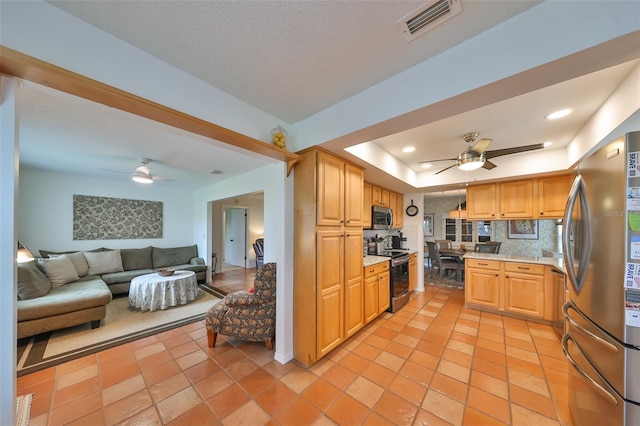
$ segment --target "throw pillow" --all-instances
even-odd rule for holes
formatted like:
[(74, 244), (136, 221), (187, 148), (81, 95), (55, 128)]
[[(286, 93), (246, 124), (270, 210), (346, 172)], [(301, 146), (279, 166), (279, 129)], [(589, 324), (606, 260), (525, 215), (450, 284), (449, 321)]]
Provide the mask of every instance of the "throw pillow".
[(51, 290), (52, 286), (51, 282), (49, 280), (37, 266), (35, 261), (17, 264), (18, 278), (17, 296), (21, 300), (26, 300), (44, 296)]
[(123, 272), (123, 267), (120, 252), (120, 250), (108, 250), (110, 251), (92, 252), (83, 252), (89, 266), (88, 275), (98, 275), (115, 272)]
[(65, 255), (58, 256), (60, 257), (45, 259), (47, 258), (38, 258), (38, 265), (44, 272), (51, 282), (51, 283), (54, 288), (79, 279), (78, 273), (70, 259)]
[[(72, 253), (65, 254), (71, 261), (74, 266), (79, 277), (86, 276), (89, 270), (89, 266), (85, 257), (82, 252), (76, 252)], [(49, 254), (48, 258), (53, 258), (61, 256), (60, 254)]]

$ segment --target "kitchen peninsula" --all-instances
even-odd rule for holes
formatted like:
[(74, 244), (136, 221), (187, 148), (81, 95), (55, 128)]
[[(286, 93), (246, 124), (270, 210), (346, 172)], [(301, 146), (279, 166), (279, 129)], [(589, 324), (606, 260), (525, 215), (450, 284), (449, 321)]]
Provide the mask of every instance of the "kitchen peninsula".
[(562, 306), (564, 299), (565, 266), (561, 258), (525, 256), (469, 252), (465, 256), (465, 303), (469, 307), (518, 318), (538, 321), (557, 326), (561, 325), (563, 319)]

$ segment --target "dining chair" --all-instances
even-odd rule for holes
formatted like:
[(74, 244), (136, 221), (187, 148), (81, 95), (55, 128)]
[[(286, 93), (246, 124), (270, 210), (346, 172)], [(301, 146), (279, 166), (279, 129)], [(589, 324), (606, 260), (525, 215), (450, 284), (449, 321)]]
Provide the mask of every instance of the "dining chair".
[(487, 242), (483, 243), (479, 243), (475, 244), (474, 251), (476, 252), (485, 253), (489, 253), (498, 254), (501, 244), (501, 242)]
[(440, 277), (441, 282), (444, 278), (447, 270), (456, 270), (456, 279), (461, 282), (462, 278), (462, 273), (464, 270), (464, 263), (460, 263), (454, 260), (450, 259), (445, 259), (440, 257), (439, 249), (436, 242), (432, 242), (428, 241), (427, 243), (429, 254), (432, 264), (432, 268), (435, 274), (435, 269), (437, 269)]

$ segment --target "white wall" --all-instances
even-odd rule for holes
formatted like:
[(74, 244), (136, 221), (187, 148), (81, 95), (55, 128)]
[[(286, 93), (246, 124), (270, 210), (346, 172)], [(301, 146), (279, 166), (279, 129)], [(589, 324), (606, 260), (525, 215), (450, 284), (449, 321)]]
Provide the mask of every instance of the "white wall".
[[(183, 190), (173, 190), (159, 182), (148, 185), (127, 181), (105, 180), (58, 174), (30, 169), (21, 169), (19, 185), (20, 194), (18, 208), (18, 237), (21, 243), (35, 254), (41, 249), (56, 251), (73, 250), (88, 250), (100, 247), (117, 248), (139, 248), (151, 246), (166, 247), (186, 246), (195, 244), (192, 224), (193, 218), (193, 195)], [(163, 202), (163, 238), (153, 239), (93, 240), (74, 241), (72, 232), (73, 228), (73, 194)], [(198, 252), (202, 258), (204, 252)]]
[(230, 199), (240, 195), (260, 192), (264, 192), (264, 216), (265, 262), (277, 262), (277, 299), (275, 359), (283, 363), (293, 358), (293, 282), (293, 242), (292, 237), (293, 209), (292, 197), (293, 175), (286, 177), (286, 163), (276, 163), (267, 165), (240, 176), (194, 191), (194, 206), (193, 233), (199, 246), (199, 253), (210, 260), (212, 248), (207, 246), (214, 229), (212, 217), (217, 209), (212, 209), (213, 201)]

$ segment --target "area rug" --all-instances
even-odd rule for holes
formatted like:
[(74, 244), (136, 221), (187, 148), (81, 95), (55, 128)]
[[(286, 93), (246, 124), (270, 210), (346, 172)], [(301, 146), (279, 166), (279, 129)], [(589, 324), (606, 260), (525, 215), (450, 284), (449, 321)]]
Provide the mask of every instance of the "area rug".
[(25, 426), (29, 425), (31, 404), (33, 393), (16, 397), (16, 426)]
[(52, 366), (115, 346), (203, 319), (205, 312), (221, 299), (202, 286), (197, 298), (185, 305), (175, 306), (168, 309), (150, 312), (131, 307), (126, 296), (116, 297), (106, 306), (107, 314), (100, 327), (92, 330), (89, 323), (42, 334), (18, 341), (18, 356), (17, 375), (19, 376)]

